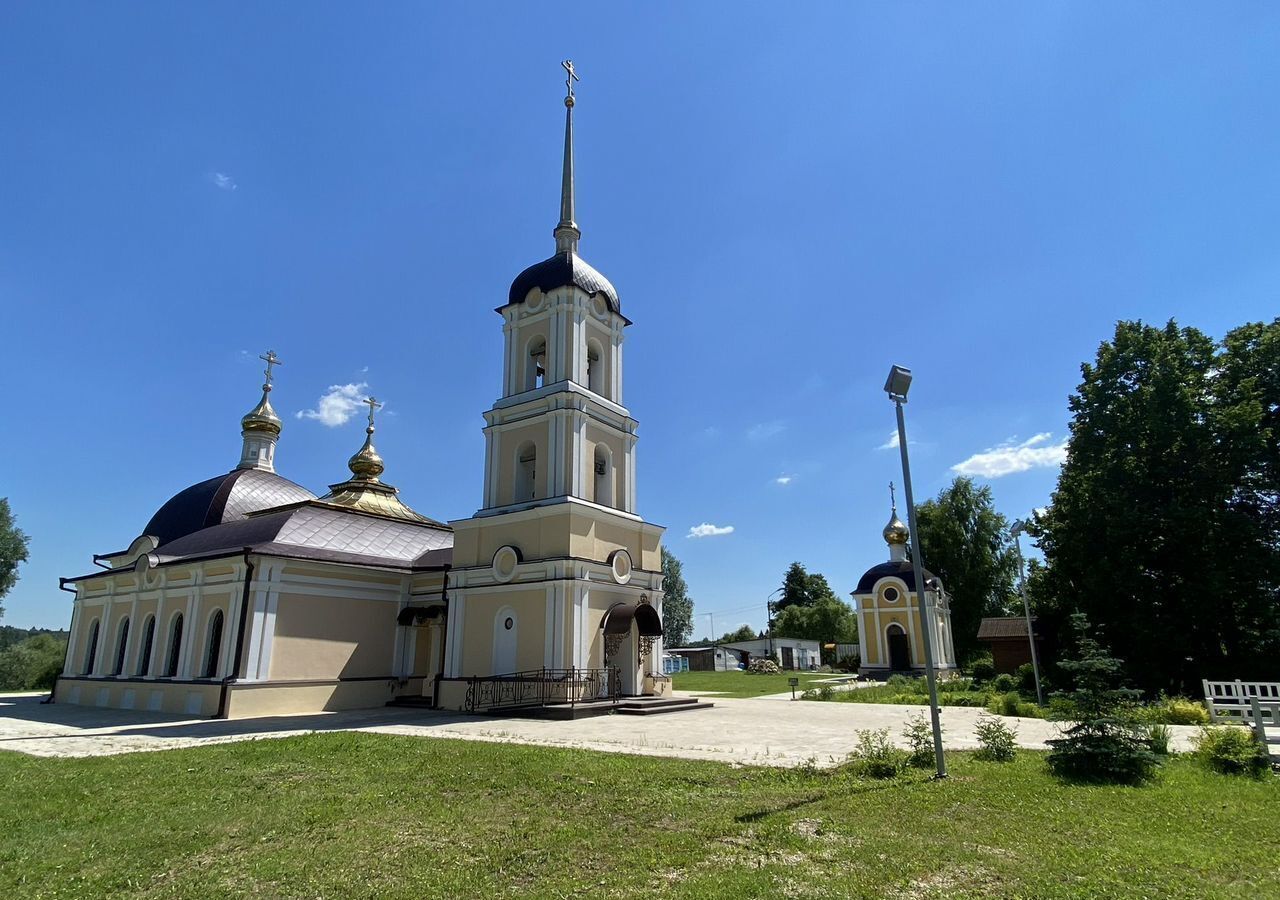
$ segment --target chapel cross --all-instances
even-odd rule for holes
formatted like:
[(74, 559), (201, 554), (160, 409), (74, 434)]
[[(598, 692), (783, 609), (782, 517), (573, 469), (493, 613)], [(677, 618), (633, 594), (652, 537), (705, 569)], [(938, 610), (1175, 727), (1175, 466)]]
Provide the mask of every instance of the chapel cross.
[(574, 96), (573, 87), (573, 82), (580, 81), (573, 64), (572, 60), (566, 60), (562, 62), (562, 66), (567, 72), (566, 84), (567, 92), (567, 99), (571, 100)]
[(273, 380), (272, 367), (276, 365), (281, 365), (282, 361), (278, 358), (273, 350), (268, 350), (266, 354), (258, 357), (266, 362), (265, 377), (265, 383), (268, 389)]
[(891, 481), (889, 484), (891, 495), (891, 506), (894, 511), (896, 511), (896, 496), (894, 483)]
[(368, 423), (371, 430), (374, 426), (374, 419), (375, 411), (383, 406), (384, 404), (378, 402), (375, 397), (370, 396), (361, 401), (369, 406)]

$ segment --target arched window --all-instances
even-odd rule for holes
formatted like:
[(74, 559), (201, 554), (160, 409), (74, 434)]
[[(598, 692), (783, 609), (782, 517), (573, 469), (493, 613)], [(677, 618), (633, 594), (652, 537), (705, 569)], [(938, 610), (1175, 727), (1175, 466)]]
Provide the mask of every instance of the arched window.
[(223, 631), (224, 616), (221, 610), (216, 610), (212, 616), (208, 630), (208, 639), (203, 677), (208, 678), (213, 678), (217, 675)]
[(545, 338), (539, 336), (530, 341), (525, 373), (525, 390), (533, 390), (543, 386), (546, 378), (546, 365), (547, 347)]
[(611, 452), (607, 445), (598, 442), (595, 447), (593, 460), (594, 488), (593, 498), (596, 503), (607, 506), (613, 506), (613, 485), (614, 475), (611, 460)]
[(587, 344), (587, 385), (590, 390), (603, 396), (608, 396), (605, 387), (605, 369), (602, 359), (601, 345), (596, 340), (589, 340)]
[(118, 628), (118, 633), (117, 648), (114, 665), (111, 672), (112, 676), (117, 676), (123, 673), (124, 670), (125, 658), (129, 628), (129, 620), (126, 616), (121, 622)]
[(149, 674), (154, 641), (155, 625), (155, 616), (148, 616), (144, 624), (143, 639), (136, 674), (140, 676), (145, 676)]
[(513, 502), (520, 502), (535, 499), (536, 495), (536, 447), (531, 441), (520, 447), (517, 453), (517, 464), (515, 484), (515, 494)]
[(177, 676), (183, 629), (183, 617), (180, 612), (174, 618), (171, 626), (169, 643), (165, 669), (165, 677), (172, 678)]
[(83, 668), (83, 674), (87, 675), (92, 674), (94, 663), (96, 657), (99, 634), (99, 620), (94, 620), (91, 624), (89, 631), (89, 638)]

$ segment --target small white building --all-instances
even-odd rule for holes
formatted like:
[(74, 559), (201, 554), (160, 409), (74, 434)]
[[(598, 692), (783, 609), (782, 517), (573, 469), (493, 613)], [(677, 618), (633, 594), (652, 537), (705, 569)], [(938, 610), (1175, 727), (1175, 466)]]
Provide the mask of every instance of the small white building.
[(748, 667), (752, 659), (765, 658), (773, 658), (781, 668), (791, 670), (806, 670), (817, 669), (821, 664), (821, 645), (820, 641), (794, 638), (775, 637), (725, 644), (721, 646), (741, 652), (746, 656), (743, 661)]
[(689, 671), (734, 671), (743, 668), (743, 652), (722, 645), (715, 646), (672, 648), (667, 651), (670, 655), (687, 658)]

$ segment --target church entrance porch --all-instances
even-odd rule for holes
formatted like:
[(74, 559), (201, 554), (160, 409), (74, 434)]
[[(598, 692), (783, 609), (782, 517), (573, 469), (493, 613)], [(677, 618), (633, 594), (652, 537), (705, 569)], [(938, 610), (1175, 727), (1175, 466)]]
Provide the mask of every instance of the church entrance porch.
[(618, 692), (625, 696), (639, 696), (643, 693), (645, 669), (656, 641), (663, 635), (662, 626), (659, 615), (652, 605), (642, 601), (638, 603), (616, 603), (606, 612), (602, 621), (604, 662), (606, 670), (619, 673)]

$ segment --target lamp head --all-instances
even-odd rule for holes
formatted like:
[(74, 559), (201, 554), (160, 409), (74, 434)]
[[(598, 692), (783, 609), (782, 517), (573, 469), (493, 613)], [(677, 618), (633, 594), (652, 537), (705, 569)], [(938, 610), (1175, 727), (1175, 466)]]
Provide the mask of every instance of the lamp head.
[(1015, 520), (1010, 529), (1010, 534), (1016, 538), (1021, 534), (1025, 533), (1027, 524), (1024, 520)]
[(891, 399), (905, 401), (912, 382), (912, 374), (910, 369), (897, 365), (893, 365), (885, 385), (885, 389)]

